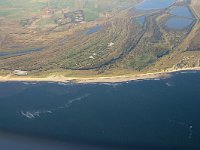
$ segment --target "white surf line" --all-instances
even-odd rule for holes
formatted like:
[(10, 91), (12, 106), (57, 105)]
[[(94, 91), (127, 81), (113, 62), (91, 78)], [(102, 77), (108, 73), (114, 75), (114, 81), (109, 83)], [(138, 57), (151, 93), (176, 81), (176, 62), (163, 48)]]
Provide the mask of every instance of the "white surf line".
[(36, 85), (38, 83), (32, 82), (23, 82), (24, 85)]

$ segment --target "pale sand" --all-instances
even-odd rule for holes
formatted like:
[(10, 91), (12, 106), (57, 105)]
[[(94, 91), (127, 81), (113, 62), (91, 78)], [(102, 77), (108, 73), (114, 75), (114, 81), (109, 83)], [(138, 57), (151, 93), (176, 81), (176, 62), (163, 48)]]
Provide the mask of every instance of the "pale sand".
[(170, 74), (175, 72), (184, 71), (189, 71), (193, 70), (200, 71), (200, 67), (196, 67), (192, 68), (186, 68), (182, 69), (165, 71), (161, 72), (150, 73), (133, 75), (111, 76), (113, 77), (92, 77), (88, 78), (78, 77), (73, 77), (55, 76), (51, 76), (43, 78), (35, 77), (30, 77), (26, 76), (22, 77), (14, 77), (9, 75), (4, 77), (0, 76), (0, 82), (10, 82), (14, 81), (25, 82), (65, 82), (86, 83), (105, 83), (105, 82), (109, 83), (124, 82), (136, 80), (151, 79), (162, 78), (166, 78), (170, 77)]

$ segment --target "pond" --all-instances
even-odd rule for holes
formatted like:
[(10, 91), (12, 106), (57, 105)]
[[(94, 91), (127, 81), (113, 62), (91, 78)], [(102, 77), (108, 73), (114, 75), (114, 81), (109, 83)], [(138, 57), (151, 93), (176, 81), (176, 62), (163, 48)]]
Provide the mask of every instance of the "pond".
[(170, 13), (176, 16), (186, 17), (189, 18), (193, 18), (193, 16), (190, 11), (186, 6), (178, 6), (180, 7), (176, 7), (171, 10)]
[(100, 25), (96, 25), (96, 26), (91, 28), (87, 30), (85, 34), (88, 35), (95, 33), (98, 31), (103, 29), (104, 28)]
[(137, 17), (136, 20), (141, 26), (143, 26), (146, 20), (146, 17), (144, 16), (139, 16), (141, 17)]
[(166, 25), (167, 28), (174, 30), (182, 30), (186, 28), (192, 24), (193, 22), (193, 20), (191, 19), (182, 18), (178, 17), (173, 17), (171, 18), (167, 21), (165, 25)]
[(137, 4), (135, 8), (138, 10), (143, 11), (145, 11), (157, 9), (163, 9), (168, 7), (174, 3), (176, 1), (172, 0), (144, 0), (144, 1), (138, 4), (138, 6)]

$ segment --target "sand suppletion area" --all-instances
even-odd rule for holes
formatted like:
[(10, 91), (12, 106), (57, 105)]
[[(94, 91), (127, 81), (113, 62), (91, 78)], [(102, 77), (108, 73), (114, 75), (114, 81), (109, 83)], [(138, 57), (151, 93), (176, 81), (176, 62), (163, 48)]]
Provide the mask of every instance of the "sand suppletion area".
[(88, 77), (90, 78), (84, 77), (66, 77), (61, 75), (57, 76), (41, 77), (28, 77), (30, 76), (22, 77), (10, 76), (10, 75), (2, 77), (1, 75), (0, 78), (0, 82), (16, 82), (14, 81), (21, 82), (25, 81), (28, 82), (62, 82), (69, 83), (67, 82), (82, 83), (104, 83), (106, 82), (111, 83), (124, 82), (137, 80), (150, 79), (162, 78), (166, 78), (170, 77), (170, 74), (175, 72), (184, 71), (192, 71), (192, 70), (196, 71), (200, 71), (200, 67), (195, 67), (193, 68), (188, 68), (173, 70), (158, 72), (141, 74), (133, 75), (123, 75), (119, 76), (101, 77)]

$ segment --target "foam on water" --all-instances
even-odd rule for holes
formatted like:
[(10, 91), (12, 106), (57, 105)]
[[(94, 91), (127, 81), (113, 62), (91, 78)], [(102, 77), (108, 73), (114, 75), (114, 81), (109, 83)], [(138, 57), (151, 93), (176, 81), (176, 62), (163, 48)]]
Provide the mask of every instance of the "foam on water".
[(172, 83), (168, 82), (167, 81), (166, 86), (170, 87), (174, 86)]
[(193, 126), (191, 124), (184, 122), (173, 120), (169, 119), (169, 123), (170, 122), (175, 125), (178, 125), (184, 127), (188, 130), (189, 130), (188, 133), (189, 131), (188, 136), (187, 138), (190, 140), (192, 139), (193, 133)]
[(25, 117), (29, 119), (34, 119), (40, 117), (42, 116), (40, 115), (47, 114), (51, 114), (57, 111), (68, 108), (74, 103), (82, 100), (88, 97), (89, 95), (90, 94), (86, 94), (84, 95), (74, 99), (72, 99), (68, 101), (64, 104), (61, 106), (59, 106), (55, 108), (44, 110), (29, 110), (27, 111), (21, 110), (20, 113), (22, 117)]

